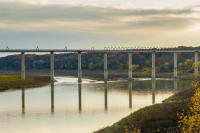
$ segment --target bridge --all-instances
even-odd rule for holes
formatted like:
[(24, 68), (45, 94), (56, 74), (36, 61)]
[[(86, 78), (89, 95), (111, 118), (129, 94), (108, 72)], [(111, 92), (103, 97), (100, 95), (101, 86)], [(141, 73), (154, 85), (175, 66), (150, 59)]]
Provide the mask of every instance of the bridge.
[[(104, 84), (105, 92), (104, 90), (105, 100), (105, 108), (107, 111), (107, 93), (108, 85), (107, 87), (108, 73), (108, 64), (107, 55), (110, 53), (116, 53), (127, 54), (128, 56), (128, 60), (129, 66), (128, 71), (128, 75), (129, 101), (129, 107), (132, 108), (132, 83), (131, 81), (133, 76), (132, 73), (132, 53), (148, 53), (152, 54), (152, 75), (151, 73), (152, 81), (152, 102), (154, 105), (155, 101), (155, 96), (156, 80), (155, 61), (156, 53), (173, 53), (174, 57), (174, 85), (175, 91), (177, 88), (177, 58), (177, 53), (185, 53), (187, 52), (194, 53), (195, 64), (194, 71), (194, 75), (198, 77), (198, 54), (200, 51), (200, 49), (193, 49), (195, 48), (187, 49), (170, 48), (156, 49), (157, 48), (149, 49), (133, 49), (129, 48), (123, 49), (110, 48), (98, 49), (90, 48), (92, 49), (66, 49), (68, 48), (62, 49), (38, 49), (40, 48), (34, 49), (11, 49), (8, 48), (4, 49), (0, 49), (0, 53), (6, 52), (9, 53), (21, 53), (21, 79), (25, 81), (25, 53), (33, 53), (31, 52), (38, 53), (50, 53), (50, 57), (51, 81), (51, 109), (53, 113), (54, 111), (54, 53), (77, 53), (78, 57), (78, 92), (79, 100), (78, 98), (79, 104), (79, 110), (80, 112), (82, 108), (81, 99), (81, 85), (82, 75), (81, 58), (81, 54), (84, 53), (100, 53), (104, 54)], [(24, 114), (25, 110), (25, 91), (23, 87), (22, 89), (22, 111)]]
[(141, 53), (151, 53), (152, 55), (152, 79), (157, 77), (156, 76), (155, 65), (155, 61), (156, 53), (173, 53), (174, 55), (174, 78), (177, 78), (177, 53), (185, 53), (187, 52), (194, 53), (195, 62), (194, 73), (195, 76), (198, 76), (198, 54), (200, 51), (200, 49), (194, 48), (183, 49), (177, 48), (159, 48), (161, 49), (155, 48), (150, 48), (152, 49), (146, 48), (128, 48), (130, 47), (124, 48), (110, 47), (106, 47), (103, 49), (94, 49), (93, 47), (90, 49), (67, 49), (67, 47), (66, 47), (63, 49), (39, 49), (38, 47), (35, 49), (9, 49), (8, 47), (5, 49), (0, 49), (0, 54), (1, 52), (14, 53), (21, 53), (21, 79), (24, 80), (25, 80), (25, 53), (35, 52), (38, 53), (50, 53), (50, 58), (51, 66), (50, 64), (51, 70), (51, 81), (55, 80), (54, 79), (54, 53), (78, 53), (78, 81), (81, 82), (82, 75), (81, 60), (81, 53), (103, 53), (104, 55), (104, 80), (106, 81), (108, 78), (108, 71), (107, 54), (112, 53), (118, 53), (127, 54), (129, 59), (128, 79), (132, 80), (132, 53), (138, 52)]

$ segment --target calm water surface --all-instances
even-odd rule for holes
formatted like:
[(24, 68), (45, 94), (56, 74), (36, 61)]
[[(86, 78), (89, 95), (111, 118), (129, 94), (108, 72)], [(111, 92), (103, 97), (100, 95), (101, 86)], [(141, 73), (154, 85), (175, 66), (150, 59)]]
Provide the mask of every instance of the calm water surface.
[(187, 80), (183, 80), (157, 79), (156, 82), (156, 87), (152, 86), (152, 79), (136, 79), (131, 82), (125, 80), (109, 81), (106, 84), (102, 81), (96, 81), (85, 79), (83, 79), (82, 84), (78, 84), (77, 78), (71, 77), (56, 77), (57, 82), (53, 85), (31, 89), (25, 89), (14, 91), (9, 91), (0, 93), (0, 132), (3, 133), (71, 133), (90, 133), (103, 127), (111, 125), (132, 112), (147, 105), (151, 105), (154, 103), (159, 103), (164, 99), (180, 90), (190, 87), (191, 81)]

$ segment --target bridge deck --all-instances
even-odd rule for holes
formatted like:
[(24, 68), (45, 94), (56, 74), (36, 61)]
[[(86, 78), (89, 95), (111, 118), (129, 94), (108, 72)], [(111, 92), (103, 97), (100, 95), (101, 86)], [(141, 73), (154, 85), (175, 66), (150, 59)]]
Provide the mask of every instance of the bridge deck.
[(134, 49), (118, 50), (112, 50), (96, 49), (0, 49), (0, 52), (78, 52), (95, 53), (130, 53), (139, 52), (144, 53), (159, 52), (157, 53), (162, 52), (172, 53), (177, 52), (179, 53), (184, 52), (200, 52), (200, 50), (198, 49), (190, 49), (186, 50), (176, 49), (170, 50), (172, 49), (167, 50), (169, 49)]

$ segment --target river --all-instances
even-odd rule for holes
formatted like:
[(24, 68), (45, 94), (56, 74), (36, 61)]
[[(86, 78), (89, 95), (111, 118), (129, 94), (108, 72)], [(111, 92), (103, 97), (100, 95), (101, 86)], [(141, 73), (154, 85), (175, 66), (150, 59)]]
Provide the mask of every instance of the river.
[(152, 89), (152, 81), (148, 78), (140, 78), (136, 79), (130, 83), (126, 80), (109, 81), (105, 84), (104, 81), (98, 81), (86, 79), (82, 79), (82, 84), (77, 84), (77, 78), (73, 77), (56, 77), (57, 82), (47, 86), (29, 89), (1, 92), (0, 95), (0, 132), (3, 133), (71, 133), (90, 133), (106, 126), (108, 126), (128, 115), (132, 112), (148, 105), (159, 103), (166, 98), (178, 91), (191, 87), (191, 80), (184, 80), (158, 79), (156, 81), (156, 88)]

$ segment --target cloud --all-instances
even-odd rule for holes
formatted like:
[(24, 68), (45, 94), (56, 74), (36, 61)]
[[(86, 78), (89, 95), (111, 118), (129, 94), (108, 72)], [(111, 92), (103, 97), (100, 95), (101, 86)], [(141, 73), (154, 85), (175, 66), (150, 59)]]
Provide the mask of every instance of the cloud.
[(44, 5), (26, 3), (18, 2), (0, 2), (0, 29), (18, 31), (46, 31), (63, 32), (82, 33), (107, 34), (123, 34), (125, 33), (130, 34), (139, 32), (139, 30), (143, 31), (164, 30), (172, 30), (184, 28), (188, 27), (195, 23), (199, 22), (199, 18), (194, 18), (190, 16), (196, 12), (192, 8), (174, 9), (132, 9), (106, 8), (90, 6), (74, 6), (54, 4)]
[(139, 16), (160, 15), (173, 15), (188, 14), (192, 13), (192, 9), (177, 9), (179, 10), (171, 9), (124, 9), (110, 8), (106, 8), (87, 6), (78, 6), (56, 5), (40, 5), (24, 3), (14, 2), (0, 2), (0, 19), (18, 21), (32, 21), (53, 20), (94, 20), (107, 19), (115, 17), (126, 16)]

